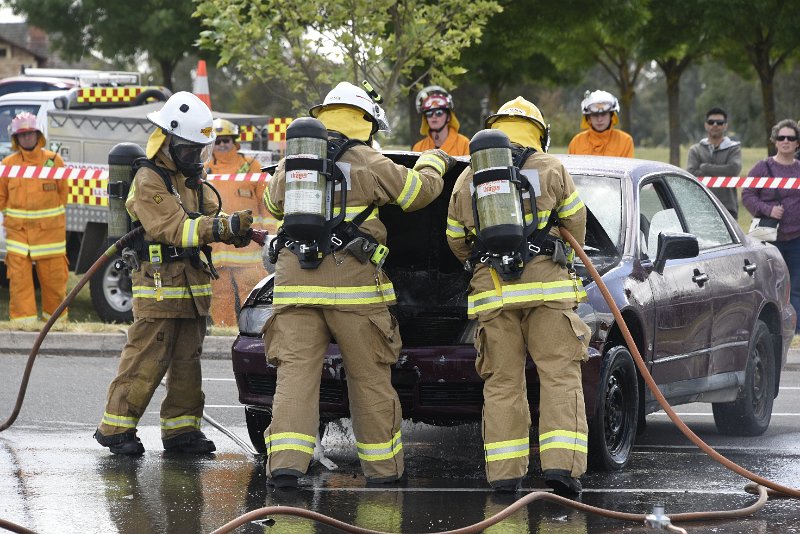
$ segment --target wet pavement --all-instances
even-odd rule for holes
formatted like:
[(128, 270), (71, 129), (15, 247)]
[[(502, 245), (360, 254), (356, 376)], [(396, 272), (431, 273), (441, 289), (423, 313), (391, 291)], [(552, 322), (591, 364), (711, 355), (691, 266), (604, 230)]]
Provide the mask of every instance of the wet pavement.
[[(161, 451), (157, 409), (164, 389), (157, 391), (138, 431), (147, 451), (141, 458), (115, 457), (90, 437), (102, 412), (106, 388), (116, 369), (116, 359), (44, 356), (36, 363), (23, 410), (14, 426), (0, 434), (0, 517), (41, 533), (101, 532), (140, 533), (158, 532), (179, 533), (210, 532), (242, 514), (264, 506), (280, 505), (307, 508), (365, 528), (390, 532), (435, 532), (463, 527), (489, 517), (530, 491), (545, 488), (534, 460), (521, 494), (495, 494), (485, 484), (480, 433), (476, 424), (441, 429), (406, 421), (403, 428), (407, 481), (384, 488), (367, 488), (355, 455), (352, 435), (346, 421), (331, 424), (323, 441), (327, 456), (339, 466), (333, 472), (318, 464), (314, 465), (298, 490), (268, 490), (260, 463), (216, 429), (205, 424), (204, 429), (217, 445), (218, 453), (200, 458), (168, 455)], [(590, 472), (583, 479), (582, 503), (633, 513), (651, 513), (653, 504), (662, 503), (669, 513), (740, 508), (756, 501), (742, 490), (747, 481), (730, 472), (695, 449), (660, 412), (649, 416), (647, 429), (639, 439), (630, 465), (621, 473)], [(758, 438), (734, 438), (717, 435), (708, 405), (694, 404), (677, 407), (693, 430), (734, 461), (755, 472), (786, 485), (800, 486), (800, 370), (785, 371), (769, 431)], [(542, 533), (651, 532), (642, 525), (592, 516), (550, 503), (535, 502), (485, 532), (498, 533)], [(762, 511), (747, 519), (681, 524), (688, 532), (772, 532), (800, 533), (800, 503), (792, 500), (770, 500)], [(228, 361), (203, 361), (207, 412), (246, 441), (247, 433)], [(277, 516), (238, 528), (235, 532), (262, 533), (322, 533), (339, 531), (298, 517)], [(25, 358), (2, 355), (0, 359), (0, 419), (5, 420), (13, 406)]]

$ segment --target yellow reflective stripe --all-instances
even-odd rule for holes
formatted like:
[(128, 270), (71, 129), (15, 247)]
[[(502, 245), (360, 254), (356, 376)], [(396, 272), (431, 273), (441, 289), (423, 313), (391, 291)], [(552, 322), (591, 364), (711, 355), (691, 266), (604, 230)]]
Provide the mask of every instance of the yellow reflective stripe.
[(393, 286), (391, 282), (382, 284), (378, 287), (374, 286), (336, 287), (314, 286), (274, 286), (273, 304), (298, 304), (323, 305), (369, 304), (382, 302), (386, 300), (393, 300), (395, 296)]
[[(361, 206), (346, 206), (345, 220), (348, 221), (352, 220), (357, 215), (365, 210), (368, 206), (365, 205)], [(378, 209), (376, 206), (370, 213), (364, 221), (374, 219), (378, 217)], [(341, 207), (335, 207), (333, 210), (333, 215), (338, 216), (341, 211)]]
[(453, 219), (448, 217), (447, 222), (446, 235), (453, 238), (466, 238), (466, 228), (457, 221)]
[(253, 224), (256, 225), (266, 226), (275, 224), (278, 221), (273, 217), (254, 215), (253, 220)]
[(272, 201), (270, 197), (269, 188), (264, 188), (263, 200), (267, 208), (273, 216), (279, 219), (283, 219), (283, 213)]
[(557, 210), (560, 218), (565, 218), (575, 213), (584, 207), (584, 204), (579, 197), (577, 190), (559, 205)]
[(21, 322), (34, 321), (38, 319), (38, 316), (34, 315), (30, 315), (32, 316), (26, 316), (11, 318), (10, 319), (11, 322)]
[(529, 453), (529, 437), (518, 439), (487, 443), (484, 445), (486, 461), (495, 461), (513, 458), (527, 457)]
[(6, 249), (8, 253), (12, 253), (20, 255), (27, 256), (29, 252), (29, 246), (25, 243), (13, 240), (6, 240)]
[(368, 461), (375, 461), (386, 460), (396, 456), (398, 452), (402, 449), (401, 431), (398, 431), (391, 440), (386, 442), (369, 444), (356, 441), (358, 455), (361, 460)]
[(199, 219), (186, 219), (183, 224), (181, 243), (182, 247), (186, 248), (199, 246)]
[[(163, 298), (169, 298), (173, 299), (180, 298), (192, 298), (187, 287), (162, 287), (160, 291)], [(135, 298), (156, 298), (156, 288), (149, 286), (133, 286), (132, 293)]]
[(578, 289), (577, 294), (572, 280), (548, 282), (537, 282), (518, 284), (501, 285), (501, 295), (497, 295), (496, 290), (485, 291), (468, 296), (468, 313), (473, 314), (483, 311), (502, 307), (505, 304), (568, 299), (581, 299), (587, 296), (579, 278), (576, 282)]
[(5, 209), (6, 216), (27, 219), (38, 219), (51, 217), (65, 214), (65, 207), (61, 204), (60, 206), (53, 208), (38, 210), (26, 210), (11, 208), (10, 207)]
[[(549, 219), (551, 213), (550, 209), (545, 211), (537, 211), (537, 229), (541, 229), (545, 227)], [(528, 221), (528, 219), (525, 220)]]
[(66, 241), (61, 241), (53, 243), (37, 245), (29, 245), (30, 256), (33, 259), (45, 256), (61, 254), (66, 254)]
[(410, 169), (409, 168), (403, 190), (397, 198), (396, 203), (404, 210), (411, 206), (421, 189), (422, 185), (421, 177), (417, 171)]
[(292, 432), (283, 432), (265, 436), (265, 442), (267, 450), (267, 454), (270, 455), (275, 452), (286, 450), (291, 450), (306, 453), (312, 456), (316, 442), (316, 437), (300, 433)]
[(180, 428), (191, 427), (199, 430), (201, 426), (201, 418), (199, 417), (188, 415), (171, 418), (160, 418), (161, 430), (170, 430)]
[(262, 258), (260, 250), (239, 251), (231, 250), (215, 250), (212, 254), (212, 260), (215, 265), (222, 265), (227, 263), (246, 264), (262, 264)]
[(414, 166), (414, 170), (418, 170), (425, 166), (430, 166), (435, 170), (441, 175), (445, 175), (445, 162), (438, 156), (434, 154), (422, 154), (418, 159)]
[(136, 428), (139, 418), (130, 417), (112, 414), (104, 412), (102, 423), (111, 426), (126, 428)]
[(190, 290), (193, 296), (210, 296), (212, 293), (212, 288), (210, 284), (201, 284), (197, 285), (190, 285)]
[(550, 449), (566, 449), (586, 453), (588, 452), (588, 439), (587, 435), (582, 433), (564, 430), (555, 430), (539, 435), (539, 444), (540, 452)]

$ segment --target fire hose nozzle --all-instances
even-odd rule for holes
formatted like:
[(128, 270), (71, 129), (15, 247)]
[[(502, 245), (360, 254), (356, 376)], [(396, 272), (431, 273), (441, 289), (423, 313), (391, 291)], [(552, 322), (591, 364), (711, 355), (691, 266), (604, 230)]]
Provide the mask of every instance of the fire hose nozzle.
[(660, 530), (667, 529), (671, 526), (671, 520), (665, 513), (664, 505), (660, 504), (653, 505), (653, 512), (645, 517), (645, 525), (651, 528)]
[(250, 228), (247, 233), (247, 237), (258, 244), (263, 247), (268, 241), (269, 234), (267, 231)]

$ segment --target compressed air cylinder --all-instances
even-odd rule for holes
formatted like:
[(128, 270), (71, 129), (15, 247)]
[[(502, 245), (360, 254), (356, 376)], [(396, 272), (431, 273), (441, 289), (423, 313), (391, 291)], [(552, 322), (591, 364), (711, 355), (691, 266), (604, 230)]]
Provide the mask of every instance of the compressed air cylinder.
[(475, 210), (479, 235), (490, 251), (499, 254), (510, 254), (519, 247), (523, 238), (523, 222), (518, 184), (514, 179), (511, 145), (508, 137), (501, 131), (494, 129), (488, 129), (477, 132), (470, 142), (471, 165), (474, 173), (473, 177)]
[(326, 162), (327, 154), (327, 130), (320, 120), (309, 117), (293, 120), (286, 132), (286, 150), (285, 169), (286, 183), (284, 207), (284, 220), (283, 227), (290, 237), (299, 241), (317, 241), (323, 238), (326, 227), (328, 211), (327, 189), (328, 185)]
[(131, 173), (132, 163), (137, 159), (145, 157), (145, 151), (137, 144), (125, 142), (116, 145), (110, 150), (108, 158), (109, 169), (107, 190), (108, 194), (108, 237), (114, 240), (118, 239), (130, 231), (130, 219), (126, 210), (125, 205), (132, 178)]

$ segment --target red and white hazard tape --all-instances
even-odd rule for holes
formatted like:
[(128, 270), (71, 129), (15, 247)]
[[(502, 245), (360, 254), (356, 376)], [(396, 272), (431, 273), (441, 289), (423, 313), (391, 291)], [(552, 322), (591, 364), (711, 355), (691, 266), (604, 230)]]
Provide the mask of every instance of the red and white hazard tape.
[(707, 177), (698, 177), (702, 183), (708, 187), (735, 188), (761, 188), (784, 189), (800, 189), (800, 178), (770, 177)]
[[(108, 173), (107, 166), (79, 164), (70, 164), (69, 166), (57, 168), (49, 167), (14, 166), (0, 165), (0, 177), (9, 178), (68, 179), (108, 179)], [(271, 174), (265, 173), (243, 173), (239, 174), (209, 174), (206, 179), (210, 181), (260, 182), (269, 180)]]

